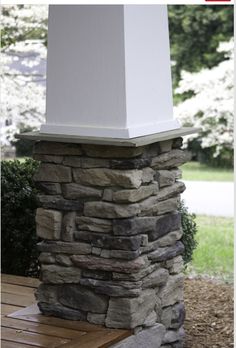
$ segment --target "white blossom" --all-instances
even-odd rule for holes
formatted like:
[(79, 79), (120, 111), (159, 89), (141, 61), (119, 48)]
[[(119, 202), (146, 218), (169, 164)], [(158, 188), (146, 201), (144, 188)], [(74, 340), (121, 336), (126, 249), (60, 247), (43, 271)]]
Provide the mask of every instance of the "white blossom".
[(225, 52), (226, 59), (211, 69), (203, 69), (199, 72), (195, 73), (191, 73), (184, 71), (182, 73), (182, 78), (175, 93), (182, 94), (189, 91), (193, 92), (193, 96), (178, 104), (174, 109), (175, 116), (179, 119), (184, 126), (192, 126), (201, 128), (200, 136), (197, 134), (186, 137), (186, 143), (197, 137), (200, 139), (202, 148), (215, 147), (214, 157), (218, 157), (225, 148), (233, 149), (233, 103), (234, 93), (233, 74), (234, 76), (233, 65), (234, 60), (233, 55), (233, 40), (219, 45), (218, 52)]

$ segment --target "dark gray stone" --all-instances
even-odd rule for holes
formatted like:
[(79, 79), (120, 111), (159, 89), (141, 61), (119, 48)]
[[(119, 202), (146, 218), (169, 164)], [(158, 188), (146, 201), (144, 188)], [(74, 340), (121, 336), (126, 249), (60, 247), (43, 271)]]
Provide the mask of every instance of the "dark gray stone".
[(139, 204), (135, 203), (136, 204), (119, 204), (104, 202), (85, 202), (84, 205), (84, 215), (87, 216), (92, 217), (112, 219), (117, 218), (123, 218), (132, 217), (136, 215), (140, 212), (140, 208)]
[(55, 256), (50, 253), (45, 252), (41, 252), (43, 253), (40, 253), (39, 259), (38, 259), (40, 264), (44, 263), (45, 264), (54, 264), (55, 262)]
[(82, 159), (81, 157), (81, 167), (84, 168), (108, 168), (110, 167), (108, 159), (96, 158), (83, 157)]
[(79, 283), (81, 274), (81, 270), (76, 267), (67, 267), (56, 265), (47, 265), (43, 264), (42, 266), (41, 264), (41, 278), (44, 283), (49, 284), (54, 284), (73, 283)]
[(87, 315), (87, 321), (91, 323), (91, 324), (100, 325), (104, 325), (106, 316), (105, 314), (90, 313), (90, 311)]
[(71, 171), (71, 169), (72, 168), (57, 164), (41, 163), (38, 170), (37, 171), (34, 176), (34, 181), (51, 182), (60, 183), (67, 182), (71, 182), (72, 178)]
[(189, 152), (180, 150), (178, 149), (174, 149), (170, 151), (159, 155), (159, 156), (152, 158), (152, 161), (151, 166), (155, 168), (156, 169), (169, 169), (175, 167), (177, 167), (191, 160), (191, 155)]
[(33, 154), (33, 159), (39, 161), (48, 163), (61, 164), (63, 160), (63, 156), (49, 155), (37, 154)]
[(122, 259), (127, 260), (131, 260), (135, 259), (141, 254), (140, 249), (138, 249), (134, 251), (122, 250), (109, 250), (109, 258)]
[(34, 146), (34, 154), (40, 154), (59, 155), (81, 155), (81, 153), (82, 153), (80, 144), (66, 143), (59, 142), (55, 142), (39, 141), (41, 142), (36, 142)]
[(87, 270), (82, 270), (82, 277), (85, 278), (89, 278), (101, 280), (111, 280), (112, 278), (112, 273), (110, 272), (95, 270), (97, 271)]
[(59, 304), (48, 304), (43, 302), (39, 302), (38, 305), (40, 310), (44, 315), (51, 316), (59, 317), (59, 318), (71, 320), (82, 320), (82, 321), (86, 320), (87, 315), (83, 312), (78, 310), (74, 310), (69, 308), (67, 308)]
[(176, 176), (174, 175), (176, 174), (169, 170), (160, 170), (156, 172), (156, 178), (159, 184), (160, 188), (174, 184)]
[(138, 235), (139, 236), (125, 237), (117, 237), (111, 236), (107, 234), (88, 232), (90, 231), (76, 231), (75, 234), (75, 239), (78, 240), (89, 242), (93, 246), (107, 249), (128, 250), (128, 251), (132, 250), (137, 250), (140, 246), (142, 241), (142, 237)]
[(75, 227), (75, 222), (76, 212), (69, 212), (64, 214), (62, 222), (62, 240), (66, 242), (72, 242), (74, 239), (74, 232), (76, 228)]
[(172, 306), (178, 302), (182, 302), (183, 300), (183, 294), (184, 278), (183, 274), (178, 274), (176, 275), (170, 275), (167, 282), (160, 290), (158, 294), (160, 298), (162, 303), (162, 307)]
[(163, 339), (163, 341), (162, 343), (166, 344), (170, 343), (170, 344), (174, 343), (178, 341), (182, 342), (185, 336), (185, 332), (183, 328), (181, 327), (180, 329), (176, 330), (167, 330)]
[(67, 284), (60, 287), (58, 291), (58, 298), (61, 304), (67, 307), (83, 311), (95, 313), (106, 313), (108, 306), (108, 297), (103, 295), (97, 294), (93, 291), (83, 286), (79, 285), (67, 285)]
[(66, 255), (62, 254), (57, 254), (55, 258), (56, 259), (56, 263), (63, 266), (69, 267), (73, 265), (71, 259), (70, 261), (70, 257)]
[(87, 243), (80, 243), (72, 242), (74, 243), (66, 242), (60, 242), (62, 241), (54, 242), (49, 241), (47, 242), (41, 242), (37, 244), (38, 250), (44, 252), (67, 254), (75, 255), (77, 254), (82, 255), (91, 254), (91, 245)]
[(112, 169), (142, 169), (142, 168), (150, 166), (151, 162), (151, 158), (136, 158), (134, 159), (129, 159), (115, 160), (111, 160), (110, 165)]
[(140, 257), (134, 260), (128, 261), (119, 260), (113, 259), (108, 259), (92, 256), (78, 255), (74, 255), (71, 259), (76, 266), (87, 269), (95, 270), (99, 270), (115, 272), (128, 273), (133, 273), (137, 272), (148, 264), (147, 259), (148, 258)]
[(116, 328), (125, 328), (130, 329), (134, 328), (143, 324), (146, 318), (153, 310), (155, 305), (156, 299), (155, 290), (151, 289), (143, 291), (139, 297), (131, 298), (110, 298), (109, 305), (105, 324), (107, 327)]
[(141, 331), (135, 335), (133, 335), (116, 344), (111, 346), (111, 348), (157, 348), (161, 347), (162, 340), (165, 334), (165, 330), (164, 326), (160, 324), (156, 324), (156, 325), (150, 328)]
[(127, 274), (123, 273), (113, 272), (113, 279), (121, 280), (134, 281), (138, 281), (144, 279), (144, 277), (153, 272), (157, 269), (160, 268), (160, 264), (156, 263), (155, 264), (149, 265), (148, 266), (148, 267), (141, 269), (139, 272), (131, 274)]
[(58, 195), (56, 196), (38, 195), (37, 197), (40, 205), (41, 206), (46, 209), (53, 209), (65, 211), (77, 211), (78, 213), (82, 213), (83, 211), (84, 205), (81, 201), (71, 200), (67, 200), (62, 197)]
[(35, 183), (37, 188), (44, 193), (50, 195), (60, 195), (62, 193), (61, 188), (61, 187), (60, 183), (53, 183), (41, 182), (37, 182)]
[(181, 226), (181, 217), (180, 213), (175, 212), (170, 214), (165, 215), (156, 218), (155, 228), (149, 231), (149, 241), (153, 241), (163, 236), (172, 231), (178, 230)]
[(62, 191), (64, 198), (74, 200), (82, 198), (101, 198), (102, 196), (103, 191), (91, 187), (85, 186), (78, 184), (74, 183), (70, 183), (68, 184), (62, 184)]
[(96, 232), (107, 233), (112, 232), (112, 222), (111, 220), (96, 218), (81, 216), (80, 216), (76, 218), (76, 223), (79, 229), (79, 230), (83, 230)]
[(143, 283), (142, 287), (145, 289), (146, 288), (156, 288), (164, 285), (167, 281), (169, 274), (167, 270), (162, 268), (158, 269), (148, 275), (143, 279)]
[(172, 148), (175, 149), (179, 149), (181, 148), (183, 143), (183, 139), (182, 137), (178, 137), (178, 138), (173, 139)]
[(72, 167), (81, 167), (81, 157), (75, 156), (66, 156), (63, 161), (63, 165), (66, 165)]
[(128, 158), (137, 157), (141, 155), (144, 151), (144, 147), (128, 147), (116, 146), (96, 145), (90, 145), (84, 144), (83, 143), (82, 148), (86, 155), (90, 157), (111, 158), (111, 159), (118, 158)]
[(185, 319), (185, 310), (184, 303), (178, 303), (173, 306), (165, 307), (162, 312), (161, 321), (163, 325), (167, 328), (175, 329), (179, 329), (183, 324)]
[(140, 295), (141, 293), (141, 288), (142, 282), (133, 282), (115, 281), (99, 280), (87, 278), (83, 278), (80, 280), (80, 284), (87, 287), (92, 288), (93, 288), (96, 293), (107, 295), (113, 297), (136, 297)]
[(156, 250), (148, 254), (148, 258), (152, 261), (159, 262), (168, 260), (180, 255), (184, 252), (184, 246), (182, 242), (178, 241), (175, 245), (168, 247), (159, 248)]

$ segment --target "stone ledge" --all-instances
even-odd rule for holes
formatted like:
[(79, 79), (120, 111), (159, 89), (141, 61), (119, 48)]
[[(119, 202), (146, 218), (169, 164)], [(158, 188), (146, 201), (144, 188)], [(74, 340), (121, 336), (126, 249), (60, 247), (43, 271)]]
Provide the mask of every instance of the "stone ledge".
[(147, 145), (154, 143), (172, 139), (180, 137), (191, 134), (197, 133), (202, 129), (191, 127), (181, 127), (181, 128), (169, 131), (157, 133), (145, 136), (128, 139), (93, 137), (76, 136), (68, 135), (61, 135), (40, 133), (39, 131), (22, 133), (16, 135), (16, 138), (21, 139), (25, 139), (35, 141), (46, 141), (59, 142), (70, 143), (87, 144), (106, 145), (113, 146), (136, 147)]

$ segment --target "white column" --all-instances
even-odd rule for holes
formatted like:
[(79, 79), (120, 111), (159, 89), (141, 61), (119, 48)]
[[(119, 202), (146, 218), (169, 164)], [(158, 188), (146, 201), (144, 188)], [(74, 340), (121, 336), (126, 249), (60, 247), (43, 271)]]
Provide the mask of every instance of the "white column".
[(46, 124), (41, 126), (41, 133), (86, 136), (121, 138), (131, 138), (180, 128), (178, 121), (173, 118), (172, 94), (170, 61), (167, 5), (52, 5), (49, 12), (48, 56), (47, 75), (47, 107)]

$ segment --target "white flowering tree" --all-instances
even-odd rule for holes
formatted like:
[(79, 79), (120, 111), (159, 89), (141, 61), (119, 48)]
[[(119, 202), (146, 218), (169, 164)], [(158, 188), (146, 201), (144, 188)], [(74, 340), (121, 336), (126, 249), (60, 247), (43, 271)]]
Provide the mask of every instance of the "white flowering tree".
[(2, 146), (11, 144), (14, 139), (14, 134), (27, 129), (37, 129), (44, 120), (45, 114), (45, 106), (46, 56), (47, 50), (45, 45), (47, 36), (47, 18), (48, 6), (36, 5), (11, 5), (2, 7), (2, 49), (1, 102), (1, 142)]
[(191, 93), (192, 96), (176, 106), (174, 110), (176, 117), (180, 119), (183, 125), (188, 126), (200, 127), (202, 129), (199, 135), (195, 134), (190, 136), (185, 140), (189, 143), (196, 137), (200, 144), (202, 149), (211, 149), (212, 156), (217, 158), (223, 155), (227, 151), (232, 154), (233, 152), (233, 94), (234, 96), (233, 79), (234, 74), (233, 67), (234, 63), (233, 50), (234, 44), (233, 39), (226, 43), (221, 43), (218, 49), (219, 52), (225, 52), (225, 60), (220, 63), (211, 69), (204, 69), (196, 73), (182, 72), (182, 78), (176, 91), (177, 94)]

